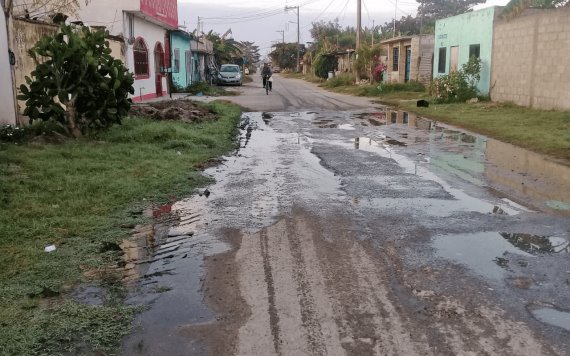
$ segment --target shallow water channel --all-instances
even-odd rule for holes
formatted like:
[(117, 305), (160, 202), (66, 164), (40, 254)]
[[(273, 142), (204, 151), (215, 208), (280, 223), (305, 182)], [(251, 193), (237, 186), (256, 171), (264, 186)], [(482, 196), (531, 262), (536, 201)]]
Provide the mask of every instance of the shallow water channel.
[[(405, 112), (382, 108), (369, 111), (339, 112), (244, 113), (240, 127), (240, 150), (204, 172), (217, 181), (199, 195), (175, 203), (169, 212), (177, 217), (157, 234), (157, 242), (135, 266), (143, 265), (138, 283), (129, 300), (133, 304), (150, 304), (151, 308), (138, 317), (135, 330), (124, 342), (124, 354), (204, 354), (206, 345), (181, 329), (216, 323), (216, 314), (204, 301), (205, 296), (216, 296), (216, 291), (204, 286), (204, 257), (214, 258), (231, 247), (224, 238), (229, 230), (253, 233), (276, 222), (279, 217), (300, 206), (321, 219), (346, 220), (347, 231), (381, 250), (387, 243), (398, 247), (406, 270), (425, 268), (441, 269), (495, 298), (497, 304), (538, 328), (543, 328), (552, 342), (558, 343), (568, 329), (567, 312), (570, 308), (570, 166), (511, 145), (457, 129)], [(459, 294), (457, 283), (448, 278), (435, 283), (433, 290)], [(335, 239), (336, 232), (323, 230), (322, 239)]]

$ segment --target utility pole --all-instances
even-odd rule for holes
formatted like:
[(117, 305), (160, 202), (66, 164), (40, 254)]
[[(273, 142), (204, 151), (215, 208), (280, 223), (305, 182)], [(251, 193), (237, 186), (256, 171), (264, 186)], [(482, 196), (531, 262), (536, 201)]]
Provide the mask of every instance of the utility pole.
[(278, 30), (275, 32), (280, 32), (282, 35), (282, 43), (284, 43), (284, 32), (286, 31), (282, 30)]
[(396, 25), (397, 9), (397, 0), (395, 0), (395, 9), (394, 13), (393, 30), (393, 36), (395, 39), (396, 35)]
[[(357, 0), (357, 15), (356, 36), (356, 54), (355, 59), (358, 59), (358, 53), (360, 48), (361, 34), (361, 0)], [(360, 81), (360, 76), (355, 62), (354, 70), (357, 83)]]
[(300, 72), (300, 32), (299, 11), (299, 6), (285, 6), (285, 11), (296, 9), (297, 15), (297, 57), (296, 72)]
[(372, 47), (374, 47), (374, 20), (372, 20)]

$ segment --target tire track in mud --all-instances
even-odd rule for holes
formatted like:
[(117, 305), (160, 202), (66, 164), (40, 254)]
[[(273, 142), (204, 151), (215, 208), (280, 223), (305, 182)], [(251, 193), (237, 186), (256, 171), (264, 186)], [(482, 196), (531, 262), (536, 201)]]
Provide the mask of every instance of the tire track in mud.
[(273, 344), (275, 352), (279, 355), (281, 355), (280, 347), (281, 341), (280, 342), (279, 316), (276, 308), (275, 293), (275, 289), (272, 270), (268, 248), (268, 238), (266, 228), (259, 234), (260, 248), (263, 260), (263, 266), (265, 278), (265, 283), (267, 288), (268, 302), (268, 310), (270, 326), (273, 339)]
[(290, 252), (293, 257), (294, 263), (294, 273), (297, 284), (297, 290), (299, 294), (299, 302), (301, 310), (302, 324), (306, 331), (307, 335), (308, 343), (311, 354), (316, 355), (326, 355), (326, 347), (324, 343), (322, 330), (316, 314), (316, 304), (315, 299), (311, 292), (313, 289), (307, 275), (307, 270), (301, 242), (300, 232), (295, 223), (291, 219), (287, 219), (288, 232), (288, 236), (290, 247)]
[(293, 208), (289, 215), (278, 219), (276, 223), (255, 233), (242, 235), (241, 245), (235, 254), (236, 277), (239, 281), (239, 293), (247, 305), (241, 309), (251, 311), (238, 324), (235, 350), (240, 355), (437, 355), (563, 355), (568, 353), (550, 347), (524, 323), (513, 320), (502, 310), (467, 287), (461, 291), (439, 293), (428, 288), (446, 276), (430, 270), (411, 272), (403, 265), (397, 243), (387, 242), (380, 248), (368, 240), (360, 240), (357, 230), (350, 230), (350, 219), (337, 216), (321, 219), (300, 208)]

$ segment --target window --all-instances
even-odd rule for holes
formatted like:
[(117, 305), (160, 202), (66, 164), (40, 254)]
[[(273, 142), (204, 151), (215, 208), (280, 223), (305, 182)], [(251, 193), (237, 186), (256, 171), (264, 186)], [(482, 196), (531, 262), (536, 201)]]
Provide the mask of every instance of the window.
[(476, 58), (480, 58), (480, 44), (474, 44), (469, 46), (469, 58), (473, 57), (474, 55)]
[(173, 72), (178, 73), (180, 69), (180, 50), (178, 49), (174, 49), (174, 65)]
[(440, 48), (439, 47), (439, 52), (438, 69), (438, 73), (445, 73), (446, 61), (446, 48), (444, 47)]
[(393, 71), (398, 71), (399, 57), (399, 48), (395, 47), (397, 48), (393, 48), (393, 56), (392, 60), (393, 64)]
[(136, 39), (133, 47), (135, 76), (140, 77), (149, 76), (148, 54), (148, 50), (144, 40), (140, 37)]

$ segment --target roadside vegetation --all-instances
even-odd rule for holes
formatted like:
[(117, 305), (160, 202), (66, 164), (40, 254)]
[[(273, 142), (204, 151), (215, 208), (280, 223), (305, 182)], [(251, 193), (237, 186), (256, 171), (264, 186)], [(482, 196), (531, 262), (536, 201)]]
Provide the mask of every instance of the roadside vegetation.
[(174, 88), (173, 92), (182, 93), (187, 93), (193, 95), (218, 96), (232, 96), (240, 94), (237, 91), (227, 90), (223, 87), (214, 85), (209, 85), (206, 81), (201, 81), (192, 84), (184, 88), (178, 87)]
[[(0, 317), (0, 351), (7, 355), (62, 354), (109, 354), (128, 331), (133, 316), (138, 308), (123, 305), (124, 288), (115, 277), (102, 273), (109, 264), (116, 264), (119, 251), (108, 247), (117, 246), (134, 225), (147, 221), (141, 211), (154, 204), (186, 196), (209, 181), (196, 168), (213, 158), (227, 153), (236, 148), (235, 136), (241, 108), (227, 103), (214, 102), (207, 107), (218, 116), (218, 120), (195, 123), (129, 118), (107, 130), (89, 134), (79, 139), (70, 139), (46, 127), (49, 123), (39, 122), (25, 129), (3, 128), (0, 132)], [(83, 281), (104, 287), (105, 297), (100, 305), (81, 304), (71, 298), (73, 290)], [(55, 252), (43, 252), (47, 245), (55, 245)]]

